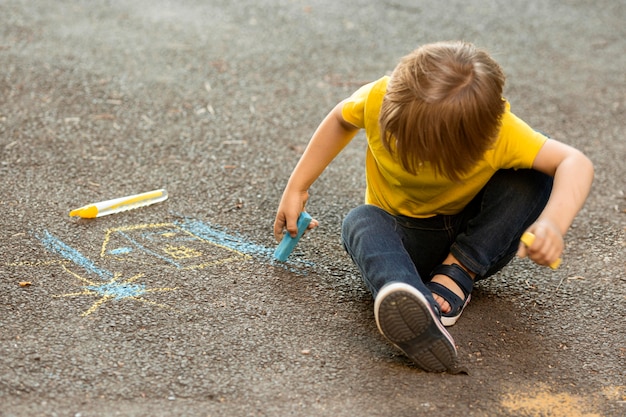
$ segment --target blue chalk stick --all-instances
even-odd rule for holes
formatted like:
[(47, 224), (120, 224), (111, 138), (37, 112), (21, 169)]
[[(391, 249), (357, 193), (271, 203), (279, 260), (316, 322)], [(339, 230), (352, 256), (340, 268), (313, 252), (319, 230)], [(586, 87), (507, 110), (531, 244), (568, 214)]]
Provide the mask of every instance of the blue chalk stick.
[(307, 212), (302, 212), (299, 217), (297, 222), (298, 230), (296, 237), (291, 237), (290, 233), (286, 233), (274, 253), (274, 257), (278, 260), (282, 262), (286, 261), (286, 260), (291, 253), (302, 236), (307, 229), (312, 219), (312, 217)]

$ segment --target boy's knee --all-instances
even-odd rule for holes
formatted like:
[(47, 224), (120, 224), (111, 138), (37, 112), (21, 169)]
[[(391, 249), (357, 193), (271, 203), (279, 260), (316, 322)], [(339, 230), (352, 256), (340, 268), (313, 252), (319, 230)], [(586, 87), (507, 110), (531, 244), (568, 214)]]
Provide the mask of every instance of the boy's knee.
[(364, 204), (366, 205), (361, 205), (349, 211), (349, 212), (344, 219), (342, 225), (342, 231), (346, 231), (349, 230), (355, 226), (360, 226), (366, 224), (371, 223), (371, 219), (384, 213), (384, 211), (378, 207), (371, 205)]
[(347, 214), (342, 223), (342, 227), (341, 231), (344, 244), (349, 241), (358, 236), (362, 236), (363, 233), (368, 233), (374, 225), (378, 225), (385, 221), (385, 217), (390, 215), (380, 208), (376, 206), (364, 204), (353, 209)]

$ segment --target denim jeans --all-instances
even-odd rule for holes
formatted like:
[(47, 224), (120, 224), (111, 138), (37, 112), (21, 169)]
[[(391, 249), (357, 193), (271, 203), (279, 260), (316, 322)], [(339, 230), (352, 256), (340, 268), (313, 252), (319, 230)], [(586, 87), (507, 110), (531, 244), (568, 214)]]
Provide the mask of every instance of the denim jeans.
[(552, 187), (552, 177), (533, 170), (511, 170), (498, 170), (481, 191), (460, 213), (453, 215), (439, 215), (428, 218), (412, 218), (404, 216), (394, 216), (374, 205), (363, 205), (351, 210), (343, 221), (342, 236), (344, 247), (359, 269), (366, 284), (374, 297), (385, 284), (392, 281), (404, 282), (418, 289), (437, 308), (436, 303), (424, 283), (430, 280), (431, 271), (451, 253), (466, 267), (477, 274), (476, 280), (486, 278), (503, 268), (516, 254), (522, 233), (536, 220), (547, 203)]

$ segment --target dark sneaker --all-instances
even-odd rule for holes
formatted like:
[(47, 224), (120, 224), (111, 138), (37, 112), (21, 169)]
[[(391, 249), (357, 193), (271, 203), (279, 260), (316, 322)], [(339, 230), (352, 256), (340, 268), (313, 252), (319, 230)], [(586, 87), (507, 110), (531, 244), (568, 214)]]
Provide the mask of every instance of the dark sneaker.
[(424, 370), (431, 372), (449, 372), (456, 373), (458, 360), (457, 353), (454, 341), (441, 322), (438, 314), (424, 296), (415, 288), (405, 283), (395, 282), (387, 284), (381, 289), (376, 297), (374, 311), (377, 325), (380, 332), (390, 341), (401, 350), (418, 366)]

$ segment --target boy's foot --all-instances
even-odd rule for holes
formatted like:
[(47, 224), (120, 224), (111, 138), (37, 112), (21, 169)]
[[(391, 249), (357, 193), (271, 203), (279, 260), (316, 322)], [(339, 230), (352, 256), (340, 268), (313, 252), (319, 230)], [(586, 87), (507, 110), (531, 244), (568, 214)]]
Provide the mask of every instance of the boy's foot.
[(433, 296), (440, 306), (442, 312), (441, 321), (444, 326), (451, 326), (455, 324), (470, 301), (474, 282), (470, 273), (458, 264), (453, 264), (449, 265), (440, 265), (434, 269), (431, 275), (431, 280), (425, 284), (432, 292)]
[(381, 289), (376, 297), (374, 311), (377, 325), (380, 332), (390, 341), (399, 348), (417, 365), (424, 370), (432, 372), (458, 372), (457, 367), (458, 358), (454, 341), (440, 321), (438, 313), (418, 290), (408, 284), (397, 282), (387, 284)]

